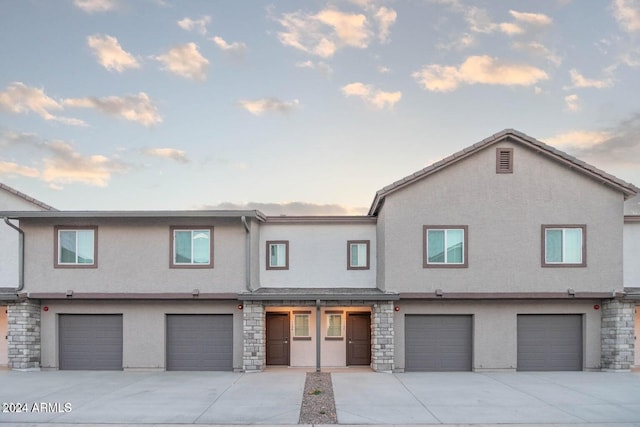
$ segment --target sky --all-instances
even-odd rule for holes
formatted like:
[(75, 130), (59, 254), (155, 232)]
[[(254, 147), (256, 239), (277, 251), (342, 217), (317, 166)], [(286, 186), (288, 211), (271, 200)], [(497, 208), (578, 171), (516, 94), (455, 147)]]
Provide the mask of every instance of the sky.
[(513, 128), (564, 151), (629, 182), (640, 185), (640, 0), (476, 0), (335, 0), (313, 1), (75, 0), (0, 0), (0, 182), (62, 210), (127, 210), (258, 209), (270, 215), (365, 215), (377, 190), (504, 129)]

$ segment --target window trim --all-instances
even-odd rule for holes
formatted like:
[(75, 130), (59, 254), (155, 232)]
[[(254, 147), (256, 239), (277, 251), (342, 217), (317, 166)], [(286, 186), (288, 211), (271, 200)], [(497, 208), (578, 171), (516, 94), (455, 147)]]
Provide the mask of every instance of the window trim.
[[(544, 268), (573, 268), (577, 267), (579, 268), (587, 266), (587, 228), (586, 224), (542, 224), (541, 229), (541, 266)], [(548, 263), (546, 260), (546, 231), (550, 229), (582, 229), (582, 248), (581, 255), (582, 259), (580, 263), (567, 263), (563, 262), (555, 263)]]
[[(468, 225), (423, 225), (423, 268), (468, 268), (469, 263), (468, 258)], [(428, 260), (428, 252), (427, 243), (428, 245), (427, 234), (428, 230), (463, 230), (463, 262), (454, 264), (444, 263), (430, 263)]]
[[(347, 270), (370, 270), (370, 240), (347, 240)], [(351, 245), (355, 244), (364, 244), (366, 247), (366, 264), (363, 266), (353, 266), (351, 263)]]
[[(172, 269), (210, 269), (214, 268), (214, 226), (208, 225), (198, 226), (184, 225), (169, 227), (170, 233), (170, 262), (169, 267)], [(195, 231), (198, 230), (206, 230), (210, 231), (209, 264), (197, 264), (175, 263), (174, 259), (175, 255), (175, 231)]]
[[(289, 240), (267, 240), (266, 243), (266, 257), (265, 255), (266, 263), (266, 270), (289, 270)], [(271, 266), (270, 261), (270, 245), (285, 245), (285, 266)]]
[[(496, 174), (513, 174), (514, 164), (514, 153), (513, 148), (499, 147), (496, 150)], [(508, 156), (508, 168), (501, 168), (501, 156), (506, 153)]]
[[(98, 268), (98, 226), (86, 226), (64, 225), (54, 225), (54, 268), (68, 268), (75, 269)], [(83, 230), (92, 230), (94, 234), (93, 263), (89, 264), (69, 263), (61, 263), (59, 258), (60, 252), (60, 248), (59, 231), (81, 231)]]

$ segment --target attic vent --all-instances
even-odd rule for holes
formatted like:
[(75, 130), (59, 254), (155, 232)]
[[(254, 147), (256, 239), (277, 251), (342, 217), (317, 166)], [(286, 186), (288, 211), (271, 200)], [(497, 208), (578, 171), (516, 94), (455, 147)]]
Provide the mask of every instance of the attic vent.
[(496, 148), (496, 173), (500, 174), (504, 174), (513, 173), (513, 148)]

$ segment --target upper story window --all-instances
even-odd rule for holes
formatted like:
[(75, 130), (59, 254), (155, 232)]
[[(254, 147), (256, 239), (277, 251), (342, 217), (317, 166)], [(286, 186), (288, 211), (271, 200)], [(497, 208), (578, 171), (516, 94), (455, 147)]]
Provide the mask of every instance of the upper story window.
[(93, 268), (97, 267), (97, 226), (54, 226), (55, 250), (54, 266), (58, 268), (71, 267), (76, 267)]
[(289, 269), (289, 241), (266, 241), (266, 250), (267, 254), (266, 265), (267, 270), (285, 270)]
[(213, 268), (213, 227), (191, 227), (176, 226), (170, 227), (171, 243), (171, 257), (170, 268)]
[(365, 270), (370, 268), (370, 240), (352, 240), (347, 242), (347, 269), (352, 270)]
[(423, 238), (424, 242), (423, 246), (423, 268), (441, 267), (448, 268), (463, 268), (468, 267), (468, 226), (431, 226), (425, 225), (423, 228)]
[(542, 232), (543, 245), (542, 264), (543, 267), (586, 267), (586, 225), (542, 225)]

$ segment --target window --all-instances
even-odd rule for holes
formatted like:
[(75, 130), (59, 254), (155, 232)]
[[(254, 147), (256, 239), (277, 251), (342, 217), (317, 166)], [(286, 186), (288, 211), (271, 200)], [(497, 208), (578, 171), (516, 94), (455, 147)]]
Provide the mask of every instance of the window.
[(347, 247), (348, 251), (347, 256), (347, 269), (352, 270), (365, 270), (370, 268), (370, 254), (369, 256), (370, 241), (366, 240), (356, 241), (347, 241)]
[(496, 148), (496, 173), (501, 174), (509, 174), (513, 173), (513, 148)]
[(267, 255), (266, 266), (267, 270), (285, 270), (289, 269), (289, 241), (266, 241), (266, 251)]
[(293, 336), (294, 340), (297, 339), (310, 339), (310, 329), (309, 331), (310, 323), (310, 312), (294, 312), (293, 316), (294, 318), (294, 332)]
[(468, 226), (424, 226), (423, 229), (424, 234), (423, 263), (424, 268), (442, 267), (447, 268), (464, 268), (468, 267), (468, 245), (467, 241), (468, 237)]
[(171, 239), (171, 253), (170, 268), (213, 268), (213, 227), (208, 226), (204, 227), (175, 227), (170, 227)]
[(97, 268), (97, 226), (83, 226), (79, 227), (69, 226), (56, 226), (54, 229), (54, 237), (55, 241), (54, 245), (55, 251), (54, 267), (60, 268), (69, 267)]
[(327, 311), (327, 327), (326, 338), (327, 340), (334, 339), (343, 339), (342, 330), (342, 312), (335, 312)]
[(542, 237), (543, 243), (542, 252), (542, 267), (586, 267), (586, 225), (542, 225)]

